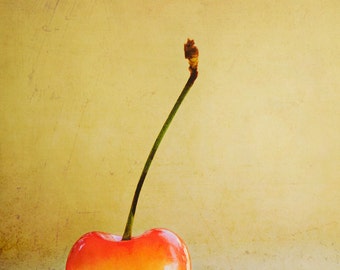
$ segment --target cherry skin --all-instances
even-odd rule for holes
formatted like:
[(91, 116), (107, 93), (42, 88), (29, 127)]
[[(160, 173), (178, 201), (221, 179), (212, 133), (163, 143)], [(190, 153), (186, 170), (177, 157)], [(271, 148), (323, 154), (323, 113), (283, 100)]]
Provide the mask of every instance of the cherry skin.
[(190, 257), (186, 246), (182, 239), (174, 233), (165, 229), (152, 229), (137, 237), (133, 237), (129, 240), (122, 240), (121, 236), (100, 232), (91, 232), (84, 235), (74, 244), (69, 254), (66, 265), (66, 270), (112, 270), (116, 269), (123, 270), (184, 270), (190, 270), (191, 266)]

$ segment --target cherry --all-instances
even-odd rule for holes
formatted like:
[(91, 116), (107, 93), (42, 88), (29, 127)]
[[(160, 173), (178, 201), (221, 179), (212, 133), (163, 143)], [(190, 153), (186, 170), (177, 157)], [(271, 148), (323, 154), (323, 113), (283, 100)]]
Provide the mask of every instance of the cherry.
[(127, 270), (140, 269), (138, 270), (176, 269), (180, 270), (191, 269), (191, 262), (187, 247), (181, 238), (174, 233), (166, 229), (152, 229), (137, 237), (132, 237), (132, 228), (139, 196), (146, 176), (157, 149), (180, 105), (194, 83), (198, 74), (197, 70), (198, 62), (198, 51), (193, 40), (188, 39), (184, 47), (185, 57), (189, 62), (189, 66), (190, 76), (175, 104), (163, 125), (156, 139), (147, 159), (137, 185), (126, 224), (124, 232), (122, 237), (108, 233), (98, 232), (91, 232), (84, 235), (74, 244), (69, 254), (66, 264), (66, 270), (92, 270), (96, 269), (99, 270), (112, 269)]

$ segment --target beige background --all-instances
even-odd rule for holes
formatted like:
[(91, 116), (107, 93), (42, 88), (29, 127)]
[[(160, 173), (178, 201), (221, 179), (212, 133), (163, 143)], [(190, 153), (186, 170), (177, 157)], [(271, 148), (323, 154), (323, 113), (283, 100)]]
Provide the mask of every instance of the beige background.
[(340, 116), (339, 1), (191, 1), (55, 1), (1, 1), (0, 144), (1, 223), (0, 228), (0, 269), (63, 269), (68, 252), (75, 240), (85, 232), (96, 230), (122, 234), (135, 186), (149, 150), (161, 126), (189, 75), (182, 47), (187, 37), (194, 38), (200, 50), (199, 77), (173, 122), (157, 154), (145, 184), (138, 208), (134, 231), (135, 236), (153, 227), (166, 227), (178, 233), (188, 244), (195, 269), (340, 269)]

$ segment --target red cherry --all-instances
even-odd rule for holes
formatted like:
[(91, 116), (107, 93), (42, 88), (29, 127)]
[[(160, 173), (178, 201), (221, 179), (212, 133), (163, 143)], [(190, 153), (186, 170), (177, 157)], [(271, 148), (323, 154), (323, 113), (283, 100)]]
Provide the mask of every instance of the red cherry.
[(175, 234), (165, 229), (153, 229), (146, 232), (138, 237), (132, 237), (132, 227), (139, 196), (146, 176), (152, 161), (160, 143), (178, 109), (186, 95), (197, 78), (198, 50), (194, 44), (194, 40), (188, 40), (184, 47), (185, 51), (185, 56), (189, 61), (190, 69), (190, 76), (156, 139), (145, 164), (136, 188), (124, 232), (122, 237), (106, 233), (98, 232), (90, 232), (81, 237), (73, 246), (69, 254), (66, 266), (66, 270), (111, 270), (115, 269), (122, 270), (131, 270), (135, 269), (142, 270), (186, 270), (191, 269), (190, 257), (185, 243)]
[(121, 240), (122, 237), (106, 233), (98, 232), (90, 232), (81, 237), (74, 245), (71, 250), (66, 265), (66, 270), (93, 270), (97, 269), (104, 270), (108, 269), (131, 270), (146, 270), (171, 269), (186, 270), (191, 269), (191, 264), (189, 254), (185, 243), (174, 233), (165, 229), (152, 229), (137, 237), (133, 237), (129, 240)]

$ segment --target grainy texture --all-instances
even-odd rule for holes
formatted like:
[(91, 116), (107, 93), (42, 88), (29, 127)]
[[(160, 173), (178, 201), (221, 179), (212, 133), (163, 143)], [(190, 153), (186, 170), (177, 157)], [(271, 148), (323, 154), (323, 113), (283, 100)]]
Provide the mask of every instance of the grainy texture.
[(134, 231), (135, 236), (153, 227), (166, 227), (178, 233), (188, 244), (194, 269), (283, 269), (334, 270), (340, 268), (340, 144), (340, 118), (339, 1), (176, 1), (64, 1), (0, 1), (0, 217), (0, 269), (63, 269), (69, 249), (82, 234), (95, 229), (122, 235), (135, 186), (145, 160), (156, 135), (189, 75), (183, 53), (183, 44), (188, 37), (194, 39), (200, 51), (199, 77), (175, 118), (160, 147), (145, 183), (137, 210)]

